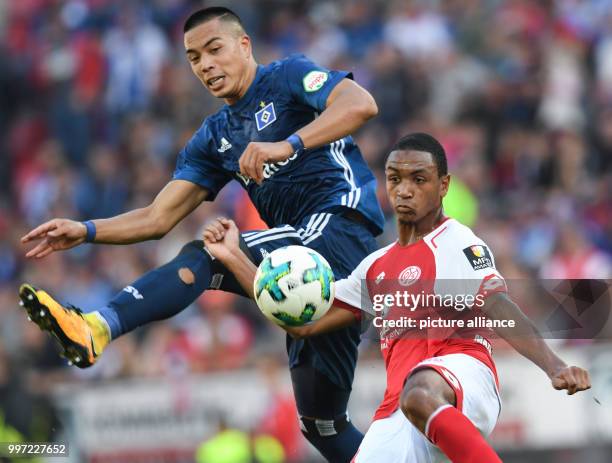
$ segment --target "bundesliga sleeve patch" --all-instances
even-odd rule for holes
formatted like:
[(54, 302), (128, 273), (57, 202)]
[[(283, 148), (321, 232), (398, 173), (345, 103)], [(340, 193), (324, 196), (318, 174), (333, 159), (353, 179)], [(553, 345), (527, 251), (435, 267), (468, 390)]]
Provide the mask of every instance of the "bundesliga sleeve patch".
[(325, 83), (328, 79), (328, 73), (321, 71), (310, 71), (303, 79), (303, 87), (306, 92), (313, 92), (317, 91), (322, 88)]
[(490, 253), (487, 247), (482, 245), (474, 245), (462, 250), (474, 270), (480, 270), (486, 268), (493, 268), (493, 261)]

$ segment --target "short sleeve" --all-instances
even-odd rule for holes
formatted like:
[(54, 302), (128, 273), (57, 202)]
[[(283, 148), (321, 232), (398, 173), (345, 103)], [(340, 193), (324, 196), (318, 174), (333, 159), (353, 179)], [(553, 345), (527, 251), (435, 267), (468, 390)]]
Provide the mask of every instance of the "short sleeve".
[(284, 62), (284, 70), (290, 92), (294, 99), (300, 103), (311, 107), (318, 112), (322, 112), (326, 107), (327, 98), (333, 89), (342, 79), (346, 78), (353, 79), (352, 73), (345, 71), (330, 70), (316, 64), (303, 55), (292, 55)]
[[(486, 244), (480, 240), (475, 240), (474, 244), (454, 249), (452, 262), (449, 260), (447, 268), (453, 268), (444, 277), (436, 280), (435, 292), (442, 296), (452, 295), (455, 299), (459, 297), (463, 298), (467, 301), (484, 300), (494, 293), (507, 292), (506, 282), (496, 268), (492, 253)], [(467, 302), (467, 306), (473, 305)]]
[[(355, 275), (355, 271), (353, 271), (347, 278), (337, 281), (335, 287), (335, 298), (334, 305), (337, 305), (343, 308), (347, 308), (346, 306), (357, 309), (361, 309), (362, 303), (361, 283), (362, 279)], [(335, 304), (339, 301), (342, 304)]]
[(367, 285), (367, 277), (371, 267), (381, 256), (383, 256), (392, 245), (389, 245), (372, 253), (365, 258), (360, 263), (347, 278), (337, 281), (335, 288), (335, 300), (342, 302), (337, 305), (346, 309), (348, 305), (353, 308), (359, 309), (372, 315), (375, 315)]
[(462, 249), (459, 258), (461, 277), (467, 284), (466, 286), (467, 293), (475, 295), (480, 294), (486, 297), (496, 292), (506, 292), (507, 288), (504, 280), (500, 273), (496, 269), (493, 255), (489, 247), (484, 242), (480, 241)]
[(220, 162), (208, 153), (206, 148), (209, 144), (206, 141), (206, 129), (204, 125), (193, 136), (179, 154), (173, 176), (173, 180), (185, 180), (196, 184), (207, 189), (210, 193), (206, 200), (213, 200), (222, 188), (232, 179), (231, 175), (220, 167)]

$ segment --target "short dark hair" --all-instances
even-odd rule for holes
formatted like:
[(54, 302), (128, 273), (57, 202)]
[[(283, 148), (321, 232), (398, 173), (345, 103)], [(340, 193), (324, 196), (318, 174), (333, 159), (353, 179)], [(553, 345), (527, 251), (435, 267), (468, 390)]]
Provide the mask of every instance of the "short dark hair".
[(184, 24), (183, 31), (185, 33), (199, 25), (206, 22), (217, 18), (224, 21), (237, 23), (244, 31), (244, 28), (240, 18), (236, 13), (229, 9), (224, 7), (209, 7), (207, 8), (201, 9), (194, 12), (187, 18)]
[(406, 135), (401, 138), (394, 145), (390, 151), (421, 151), (430, 153), (437, 167), (438, 173), (440, 177), (447, 175), (448, 172), (447, 159), (445, 151), (441, 144), (432, 136), (426, 133), (417, 132)]

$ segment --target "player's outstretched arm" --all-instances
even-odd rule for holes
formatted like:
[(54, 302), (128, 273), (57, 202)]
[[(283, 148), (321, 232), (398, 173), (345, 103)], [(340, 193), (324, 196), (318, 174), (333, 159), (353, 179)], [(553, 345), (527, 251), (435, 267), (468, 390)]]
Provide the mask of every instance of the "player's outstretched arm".
[(591, 386), (590, 378), (587, 371), (577, 366), (569, 366), (550, 349), (537, 329), (516, 304), (504, 293), (498, 293), (488, 297), (483, 310), (488, 317), (493, 320), (514, 320), (515, 324), (514, 328), (496, 328), (495, 331), (520, 353), (541, 368), (549, 377), (554, 388), (559, 390), (566, 389), (568, 394), (573, 394), (579, 391), (588, 390)]
[[(378, 114), (378, 108), (374, 99), (367, 91), (350, 79), (343, 79), (331, 92), (327, 98), (325, 110), (314, 120), (296, 132), (301, 139), (306, 149), (319, 147), (337, 140), (351, 134), (358, 129), (368, 120)], [(239, 160), (240, 170), (242, 174), (253, 179), (258, 183), (263, 182), (263, 164), (267, 162), (282, 162), (291, 156), (294, 151), (289, 142), (284, 141), (274, 143), (260, 142), (250, 142)]]
[[(149, 206), (131, 211), (108, 219), (98, 219), (93, 221), (96, 230), (93, 242), (111, 244), (128, 244), (153, 239), (159, 239), (167, 233), (181, 220), (198, 206), (207, 197), (208, 191), (193, 183), (182, 180), (175, 180), (168, 183)], [(37, 227), (21, 238), (22, 244), (40, 240), (40, 242), (25, 255), (29, 258), (42, 258), (55, 251), (70, 249), (86, 241), (87, 233), (87, 228), (82, 222), (66, 219), (53, 219)]]
[(315, 322), (306, 325), (295, 327), (285, 326), (281, 327), (290, 334), (294, 338), (299, 339), (316, 336), (334, 331), (353, 325), (357, 320), (354, 314), (348, 310), (340, 307), (332, 306), (325, 315)]
[(326, 109), (312, 122), (296, 132), (303, 140), (305, 148), (312, 148), (321, 146), (342, 138), (353, 133), (369, 120), (378, 114), (378, 106), (370, 93), (355, 82), (349, 79), (343, 79), (330, 93), (326, 102)]

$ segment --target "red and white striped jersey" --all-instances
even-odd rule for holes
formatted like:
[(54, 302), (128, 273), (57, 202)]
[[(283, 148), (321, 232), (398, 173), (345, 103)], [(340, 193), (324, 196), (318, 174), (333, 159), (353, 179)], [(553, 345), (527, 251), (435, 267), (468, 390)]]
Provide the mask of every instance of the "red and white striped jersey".
[(367, 312), (379, 330), (382, 353), (387, 371), (387, 386), (383, 401), (373, 419), (388, 417), (397, 409), (401, 392), (406, 379), (415, 365), (428, 358), (449, 354), (461, 353), (473, 356), (487, 365), (497, 378), (489, 341), (491, 330), (483, 327), (485, 318), (480, 310), (489, 294), (507, 291), (505, 282), (495, 268), (494, 259), (486, 244), (467, 227), (452, 219), (448, 218), (422, 239), (410, 245), (402, 246), (396, 242), (373, 253), (364, 259), (348, 278), (336, 282), (334, 305), (353, 311), (358, 317)]

